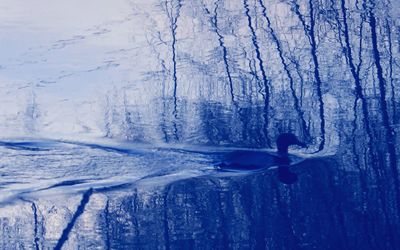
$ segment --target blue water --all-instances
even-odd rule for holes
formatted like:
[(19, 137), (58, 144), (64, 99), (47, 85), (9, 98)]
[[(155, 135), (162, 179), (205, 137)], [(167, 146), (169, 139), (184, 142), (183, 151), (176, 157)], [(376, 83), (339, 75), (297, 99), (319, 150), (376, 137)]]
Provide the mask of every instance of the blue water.
[[(400, 144), (399, 55), (400, 5), (396, 1), (354, 0), (325, 1), (309, 0), (184, 0), (113, 1), (103, 0), (37, 1), (1, 0), (0, 8), (0, 249), (342, 249), (400, 249)], [(293, 133), (308, 147), (290, 146), (287, 157), (277, 152), (276, 139), (281, 133)], [(296, 177), (291, 185), (282, 183), (282, 167), (288, 168)]]

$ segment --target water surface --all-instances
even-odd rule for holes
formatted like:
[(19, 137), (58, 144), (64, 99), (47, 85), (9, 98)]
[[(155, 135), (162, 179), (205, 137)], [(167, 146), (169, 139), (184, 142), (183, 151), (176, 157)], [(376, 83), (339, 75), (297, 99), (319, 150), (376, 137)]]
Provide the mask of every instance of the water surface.
[[(400, 7), (396, 1), (354, 0), (333, 1), (301, 0), (266, 1), (260, 0), (209, 0), (93, 1), (59, 1), (41, 0), (33, 2), (4, 0), (0, 4), (0, 248), (7, 249), (194, 249), (400, 249), (399, 109)], [(307, 149), (293, 148), (292, 153), (304, 159), (292, 168), (300, 178), (291, 186), (280, 183), (273, 168), (262, 173), (245, 174), (220, 173), (213, 168), (220, 157), (236, 149), (275, 151), (275, 138), (285, 132), (292, 132), (309, 145)]]

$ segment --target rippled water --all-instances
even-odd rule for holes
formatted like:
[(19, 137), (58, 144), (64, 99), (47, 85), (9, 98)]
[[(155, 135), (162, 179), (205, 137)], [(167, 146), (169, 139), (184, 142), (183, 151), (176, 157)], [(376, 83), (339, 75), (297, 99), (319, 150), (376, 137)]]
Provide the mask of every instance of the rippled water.
[[(252, 0), (166, 0), (133, 1), (123, 0), (49, 1), (1, 0), (0, 9), (0, 249), (334, 249), (400, 249), (399, 110), (400, 5), (395, 1), (356, 0), (290, 0), (274, 1)], [(275, 153), (277, 135), (288, 132), (294, 133), (308, 145), (306, 149), (291, 147), (292, 171), (298, 175), (298, 181), (291, 186), (279, 182), (276, 166), (257, 173), (234, 173), (218, 171), (215, 167), (226, 155), (236, 149)]]
[(211, 156), (216, 152), (188, 151), (187, 146), (183, 149), (177, 148), (152, 148), (148, 145), (134, 144), (116, 146), (97, 144), (91, 144), (69, 141), (27, 141), (11, 142), (2, 142), (1, 158), (2, 180), (1, 187), (2, 191), (1, 198), (2, 205), (15, 199), (24, 199), (24, 197), (48, 195), (49, 191), (57, 194), (83, 191), (89, 188), (112, 188), (147, 180), (153, 180), (161, 185), (177, 179), (205, 174), (209, 171), (214, 169), (213, 164), (216, 158)]

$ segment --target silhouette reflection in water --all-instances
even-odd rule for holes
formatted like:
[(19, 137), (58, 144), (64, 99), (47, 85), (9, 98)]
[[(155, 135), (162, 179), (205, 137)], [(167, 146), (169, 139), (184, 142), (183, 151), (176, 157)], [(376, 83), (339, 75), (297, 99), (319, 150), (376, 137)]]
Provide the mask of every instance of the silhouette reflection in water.
[(289, 146), (294, 145), (306, 147), (306, 144), (302, 142), (292, 133), (281, 133), (276, 140), (277, 149), (277, 153), (271, 153), (263, 151), (252, 151), (240, 150), (231, 152), (224, 156), (222, 162), (217, 165), (218, 170), (232, 172), (255, 172), (264, 171), (272, 167), (277, 166), (278, 177), (281, 182), (287, 184), (294, 184), (298, 179), (297, 175), (289, 170), (292, 162), (292, 161), (288, 152)]

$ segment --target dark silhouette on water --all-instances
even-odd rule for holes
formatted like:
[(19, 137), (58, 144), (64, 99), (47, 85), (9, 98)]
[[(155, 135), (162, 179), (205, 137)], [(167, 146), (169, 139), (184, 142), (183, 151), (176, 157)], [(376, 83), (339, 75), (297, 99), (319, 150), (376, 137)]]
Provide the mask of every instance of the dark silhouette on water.
[(271, 154), (267, 152), (257, 151), (252, 151), (240, 150), (229, 153), (225, 156), (221, 163), (218, 164), (218, 169), (223, 171), (238, 172), (255, 172), (262, 171), (274, 166), (278, 166), (277, 173), (280, 181), (286, 184), (290, 184), (295, 183), (298, 179), (297, 174), (290, 171), (289, 167), (291, 163), (288, 152), (289, 146), (293, 145), (297, 145), (302, 147), (306, 147), (306, 144), (302, 142), (292, 133), (284, 133), (279, 135), (276, 141), (277, 147), (277, 154)]

